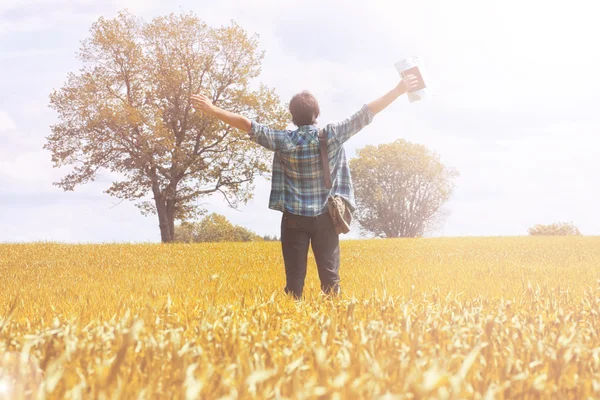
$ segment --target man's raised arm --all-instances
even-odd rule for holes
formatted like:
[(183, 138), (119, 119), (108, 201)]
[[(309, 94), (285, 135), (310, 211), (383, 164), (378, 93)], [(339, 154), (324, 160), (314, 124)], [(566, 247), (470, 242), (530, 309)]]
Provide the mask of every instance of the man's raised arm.
[(242, 115), (230, 112), (213, 105), (211, 101), (204, 95), (199, 94), (191, 97), (192, 102), (196, 110), (204, 112), (220, 120), (233, 127), (248, 133), (251, 140), (271, 151), (279, 151), (286, 147), (286, 138), (285, 131), (277, 130), (272, 129), (266, 125), (258, 123), (247, 118)]
[(212, 102), (205, 96), (201, 94), (198, 94), (191, 97), (192, 102), (195, 108), (215, 117), (220, 120), (233, 127), (241, 130), (245, 132), (249, 132), (251, 128), (251, 121), (247, 118), (241, 115), (224, 110), (212, 104)]
[(380, 112), (388, 106), (395, 100), (400, 96), (409, 91), (416, 89), (419, 85), (419, 79), (414, 75), (411, 74), (406, 76), (406, 79), (401, 81), (396, 87), (381, 97), (367, 104), (370, 111), (374, 114), (376, 114)]
[(419, 81), (417, 77), (413, 75), (407, 75), (405, 80), (403, 80), (393, 89), (381, 97), (367, 104), (359, 111), (345, 120), (339, 123), (331, 125), (334, 135), (340, 143), (344, 143), (351, 137), (361, 130), (372, 121), (374, 115), (380, 112), (388, 106), (400, 96), (409, 90), (413, 90), (419, 86)]

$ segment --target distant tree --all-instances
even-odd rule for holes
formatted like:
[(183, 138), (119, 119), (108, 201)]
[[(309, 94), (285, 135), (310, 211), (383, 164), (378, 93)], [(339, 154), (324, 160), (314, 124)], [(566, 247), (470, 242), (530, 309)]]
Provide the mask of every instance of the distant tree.
[(120, 199), (136, 201), (143, 214), (157, 213), (162, 242), (174, 240), (174, 221), (195, 219), (201, 212), (199, 198), (219, 191), (232, 206), (249, 199), (255, 177), (270, 170), (270, 157), (267, 152), (247, 139), (246, 134), (192, 109), (189, 96), (201, 92), (209, 96), (215, 104), (276, 127), (286, 127), (287, 113), (274, 91), (262, 85), (255, 90), (250, 86), (260, 72), (263, 53), (259, 51), (257, 38), (249, 35), (237, 24), (218, 28), (209, 27), (194, 14), (173, 15), (158, 17), (147, 23), (126, 12), (121, 12), (115, 19), (100, 18), (92, 25), (89, 37), (83, 42), (78, 55), (83, 65), (78, 73), (70, 73), (64, 86), (50, 95), (50, 106), (58, 112), (59, 123), (53, 126), (44, 148), (50, 151), (55, 168), (70, 165), (74, 169), (55, 185), (67, 190), (94, 180), (99, 170), (112, 172), (115, 180), (105, 192)]
[(530, 236), (580, 236), (582, 235), (578, 228), (572, 223), (560, 222), (546, 225), (540, 224), (536, 225), (528, 230)]
[(203, 218), (200, 222), (195, 223), (185, 222), (178, 226), (175, 226), (175, 241), (182, 242), (236, 242), (263, 241), (262, 237), (244, 227), (237, 225), (233, 225), (224, 215), (213, 213)]
[(422, 145), (414, 144), (401, 139), (392, 143), (375, 146), (368, 146), (357, 151), (357, 157), (350, 161), (351, 170), (357, 203), (356, 219), (364, 233), (371, 233), (378, 237), (420, 237), (441, 219), (441, 206), (449, 199), (454, 187), (454, 179), (459, 175), (456, 170), (445, 166), (439, 161), (439, 156)]
[(261, 236), (242, 226), (236, 225), (233, 229), (231, 237), (232, 237), (232, 241), (240, 242), (257, 241), (261, 241), (263, 240)]
[(195, 238), (196, 230), (196, 224), (185, 221), (179, 225), (175, 225), (174, 230), (174, 241), (179, 242), (183, 242), (188, 243), (195, 242), (196, 236)]
[(272, 236), (268, 235), (264, 235), (263, 238), (264, 241), (279, 241), (279, 238), (275, 235)]

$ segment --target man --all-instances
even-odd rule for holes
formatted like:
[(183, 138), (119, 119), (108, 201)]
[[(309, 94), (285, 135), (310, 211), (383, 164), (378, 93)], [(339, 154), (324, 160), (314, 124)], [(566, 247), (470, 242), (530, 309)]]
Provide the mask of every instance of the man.
[(322, 291), (326, 294), (340, 294), (339, 264), (340, 260), (339, 239), (328, 211), (327, 200), (330, 194), (341, 196), (352, 211), (355, 207), (355, 203), (349, 168), (343, 145), (351, 137), (370, 123), (375, 115), (384, 109), (400, 96), (419, 87), (420, 82), (416, 76), (409, 75), (385, 95), (363, 106), (361, 110), (342, 122), (327, 125), (324, 129), (327, 136), (328, 155), (332, 185), (331, 190), (325, 187), (319, 147), (319, 130), (316, 125), (320, 110), (317, 100), (307, 91), (295, 95), (290, 102), (289, 108), (296, 130), (274, 130), (240, 115), (226, 111), (216, 106), (204, 95), (194, 95), (191, 99), (195, 108), (215, 117), (228, 124), (249, 133), (250, 138), (260, 145), (274, 152), (272, 180), (269, 208), (283, 212), (281, 227), (281, 239), (286, 275), (285, 292), (299, 299), (302, 295), (306, 273), (308, 248), (311, 243), (316, 260)]

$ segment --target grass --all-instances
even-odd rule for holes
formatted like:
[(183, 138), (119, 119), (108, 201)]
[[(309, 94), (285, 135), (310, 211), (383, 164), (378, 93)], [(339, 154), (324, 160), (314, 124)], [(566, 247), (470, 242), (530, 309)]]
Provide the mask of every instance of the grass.
[[(600, 237), (530, 238), (463, 238), (342, 241), (342, 297), (331, 299), (321, 297), (314, 259), (310, 256), (305, 301), (297, 303), (283, 295), (284, 273), (279, 242), (185, 245), (69, 245), (46, 243), (0, 245), (0, 396), (2, 400), (2, 378), (11, 385), (9, 398), (16, 398), (29, 390), (44, 398), (425, 398), (594, 398), (600, 396)], [(16, 372), (22, 358), (31, 370)]]

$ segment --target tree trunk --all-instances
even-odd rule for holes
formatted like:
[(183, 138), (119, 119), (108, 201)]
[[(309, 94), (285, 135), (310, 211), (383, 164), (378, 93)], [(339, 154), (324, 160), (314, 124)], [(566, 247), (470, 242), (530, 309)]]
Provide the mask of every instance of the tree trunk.
[(164, 191), (160, 191), (158, 182), (154, 181), (152, 186), (159, 223), (159, 226), (161, 234), (161, 242), (166, 243), (174, 242), (175, 225), (174, 227), (175, 209), (176, 202), (175, 199), (175, 190), (171, 186)]
[(166, 203), (166, 213), (168, 230), (170, 235), (170, 242), (174, 241), (174, 235), (175, 227), (174, 223), (175, 211), (175, 201), (173, 200), (167, 200)]
[(161, 235), (161, 242), (166, 243), (173, 241), (173, 237), (168, 219), (166, 203), (163, 198), (156, 198), (155, 196), (155, 201), (158, 218), (159, 222), (159, 226)]

